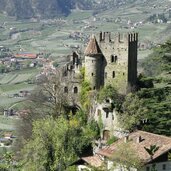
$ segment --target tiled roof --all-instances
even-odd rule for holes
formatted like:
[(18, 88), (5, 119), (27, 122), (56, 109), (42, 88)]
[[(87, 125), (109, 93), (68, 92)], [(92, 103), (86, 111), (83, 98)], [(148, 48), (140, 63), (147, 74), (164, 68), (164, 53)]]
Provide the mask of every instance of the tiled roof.
[[(150, 148), (151, 145), (155, 145), (160, 148), (156, 151), (156, 152), (153, 157), (153, 160), (157, 158), (163, 154), (171, 150), (171, 138), (164, 136), (151, 133), (142, 131), (138, 131), (131, 133), (128, 140), (131, 145), (131, 146), (137, 153), (137, 154), (144, 163), (147, 163), (151, 161), (152, 160), (150, 156), (144, 148), (144, 147), (149, 148)], [(110, 157), (114, 156), (115, 151), (117, 151), (117, 146), (125, 141), (124, 138), (121, 139), (111, 145), (100, 150), (96, 153), (103, 156)], [(140, 139), (140, 141), (137, 140)]]
[(96, 156), (92, 156), (80, 158), (90, 165), (96, 167), (100, 167), (102, 165), (103, 161), (101, 160), (99, 156), (95, 155)]
[(87, 55), (91, 55), (102, 54), (101, 50), (96, 39), (94, 35), (90, 38), (90, 40), (85, 50), (84, 54)]

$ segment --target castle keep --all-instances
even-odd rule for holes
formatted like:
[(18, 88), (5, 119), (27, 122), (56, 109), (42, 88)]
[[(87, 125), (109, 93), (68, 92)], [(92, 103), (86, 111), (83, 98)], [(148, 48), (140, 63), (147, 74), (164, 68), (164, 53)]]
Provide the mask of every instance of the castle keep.
[(111, 84), (122, 93), (126, 93), (134, 90), (136, 86), (137, 78), (137, 59), (138, 33), (130, 33), (122, 35), (118, 34), (113, 37), (110, 32), (100, 32), (98, 42), (95, 36), (92, 36), (85, 50), (85, 79), (89, 81), (92, 89), (98, 89), (103, 86)]

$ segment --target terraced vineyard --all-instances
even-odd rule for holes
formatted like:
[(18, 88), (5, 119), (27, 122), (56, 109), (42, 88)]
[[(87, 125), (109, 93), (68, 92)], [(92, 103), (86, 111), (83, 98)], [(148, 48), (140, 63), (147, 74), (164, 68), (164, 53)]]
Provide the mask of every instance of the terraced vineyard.
[(23, 98), (18, 97), (16, 98), (13, 97), (13, 94), (18, 93), (22, 90), (30, 90), (34, 89), (35, 85), (29, 83), (28, 81), (34, 79), (35, 77), (39, 72), (39, 70), (37, 69), (31, 69), (29, 70), (18, 71), (11, 73), (5, 74), (1, 74), (0, 77), (0, 108), (5, 108), (9, 107), (15, 103), (21, 101), (23, 101)]

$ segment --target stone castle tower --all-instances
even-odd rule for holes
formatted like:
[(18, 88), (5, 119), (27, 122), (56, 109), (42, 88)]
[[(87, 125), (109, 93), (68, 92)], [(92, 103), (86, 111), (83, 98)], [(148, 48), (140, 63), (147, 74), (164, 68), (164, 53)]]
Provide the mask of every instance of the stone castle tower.
[(96, 39), (94, 35), (93, 35), (90, 40), (84, 54), (85, 54), (85, 77), (88, 82), (90, 82), (91, 88), (94, 89), (100, 89), (100, 87), (104, 85), (104, 57)]
[(104, 85), (112, 85), (122, 93), (125, 94), (135, 89), (137, 81), (137, 59), (138, 37), (138, 33), (130, 33), (122, 35), (118, 34), (112, 37), (110, 32), (100, 32), (98, 43), (94, 35), (92, 38), (91, 38), (85, 51), (85, 79), (89, 81), (92, 89), (98, 89)]

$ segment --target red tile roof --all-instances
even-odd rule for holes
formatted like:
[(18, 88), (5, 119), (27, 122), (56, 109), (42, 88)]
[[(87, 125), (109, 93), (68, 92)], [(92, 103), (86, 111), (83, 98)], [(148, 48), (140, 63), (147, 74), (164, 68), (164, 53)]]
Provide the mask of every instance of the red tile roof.
[[(138, 131), (131, 133), (129, 136), (129, 140), (128, 140), (133, 148), (137, 153), (137, 154), (143, 162), (147, 163), (151, 161), (151, 157), (150, 156), (144, 148), (144, 147), (149, 148), (150, 148), (151, 145), (155, 145), (159, 147), (159, 148), (156, 152), (153, 157), (153, 160), (157, 158), (163, 154), (171, 150), (171, 138), (164, 136), (151, 133), (142, 131)], [(96, 153), (103, 156), (110, 157), (114, 156), (115, 151), (117, 150), (117, 146), (122, 143), (123, 143), (125, 138), (123, 138), (119, 140), (111, 145), (100, 150)], [(137, 143), (137, 138), (138, 138), (142, 139), (138, 142)]]
[(103, 161), (101, 160), (99, 156), (95, 155), (96, 156), (92, 156), (80, 158), (90, 165), (94, 167), (98, 167), (102, 166)]
[(85, 50), (84, 54), (90, 56), (88, 55), (93, 55), (102, 54), (101, 50), (96, 39), (94, 35), (93, 35), (90, 40)]
[(15, 57), (18, 58), (26, 58), (33, 59), (37, 58), (37, 54), (29, 53), (24, 52), (22, 53), (15, 54)]

